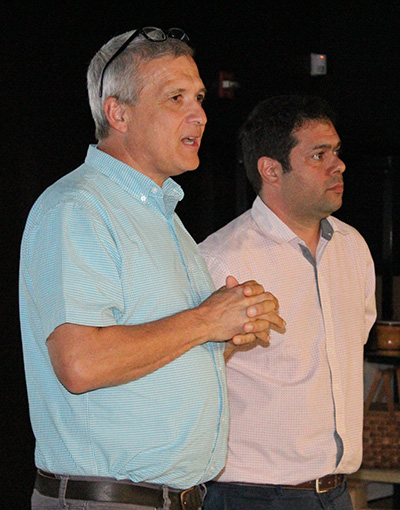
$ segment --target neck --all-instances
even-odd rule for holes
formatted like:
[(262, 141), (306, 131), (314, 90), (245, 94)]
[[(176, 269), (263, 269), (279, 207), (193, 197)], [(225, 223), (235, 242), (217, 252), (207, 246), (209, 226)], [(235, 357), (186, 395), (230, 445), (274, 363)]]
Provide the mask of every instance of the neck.
[(275, 215), (289, 227), (298, 237), (304, 241), (314, 258), (315, 259), (317, 247), (320, 239), (320, 219), (298, 217), (291, 211), (272, 203), (261, 196), (260, 197), (264, 203), (273, 211)]
[(102, 151), (133, 168), (137, 171), (148, 177), (161, 187), (166, 179), (160, 177), (157, 173), (146, 170), (143, 164), (141, 164), (140, 159), (135, 158), (132, 154), (132, 151), (126, 148), (124, 144), (121, 143), (119, 139), (115, 139), (110, 136), (100, 141), (99, 142), (97, 148)]

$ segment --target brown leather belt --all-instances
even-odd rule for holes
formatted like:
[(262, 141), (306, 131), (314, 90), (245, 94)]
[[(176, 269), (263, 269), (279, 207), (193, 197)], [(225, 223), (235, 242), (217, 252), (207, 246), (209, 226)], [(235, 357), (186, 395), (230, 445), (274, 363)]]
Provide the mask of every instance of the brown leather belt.
[[(96, 481), (76, 480), (68, 479), (65, 495), (65, 499), (115, 503), (122, 503), (140, 505), (158, 508), (162, 508), (164, 505), (163, 488), (152, 488), (131, 483), (122, 483), (117, 481)], [(187, 490), (181, 491), (174, 489), (168, 489), (168, 497), (171, 501), (171, 510), (199, 510), (202, 506), (203, 497), (202, 488), (198, 485)], [(48, 497), (59, 498), (60, 479), (54, 474), (38, 470), (35, 483), (35, 489), (41, 494)]]
[(327, 475), (321, 478), (315, 480), (309, 481), (296, 485), (284, 485), (262, 484), (243, 483), (239, 482), (236, 484), (239, 485), (254, 486), (268, 488), (275, 488), (279, 487), (283, 489), (294, 490), (313, 490), (319, 493), (327, 492), (338, 487), (345, 481), (346, 475), (341, 474), (333, 475)]

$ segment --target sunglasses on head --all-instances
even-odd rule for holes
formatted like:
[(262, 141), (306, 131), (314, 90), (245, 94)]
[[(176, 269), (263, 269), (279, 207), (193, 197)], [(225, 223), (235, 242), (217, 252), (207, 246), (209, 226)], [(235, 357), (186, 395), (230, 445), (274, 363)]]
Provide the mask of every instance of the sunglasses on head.
[(186, 43), (189, 43), (189, 38), (183, 30), (179, 28), (171, 28), (165, 31), (156, 27), (146, 27), (135, 30), (114, 54), (112, 55), (103, 68), (100, 79), (99, 96), (101, 99), (103, 92), (103, 85), (105, 72), (112, 61), (125, 50), (125, 49), (134, 39), (140, 35), (144, 36), (148, 40), (156, 43), (165, 41), (168, 37), (178, 39)]

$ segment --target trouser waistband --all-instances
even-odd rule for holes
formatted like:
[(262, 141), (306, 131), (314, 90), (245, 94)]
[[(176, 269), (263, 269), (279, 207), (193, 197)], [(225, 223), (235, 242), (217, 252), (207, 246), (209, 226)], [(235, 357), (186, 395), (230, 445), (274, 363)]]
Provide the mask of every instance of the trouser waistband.
[[(139, 485), (129, 480), (120, 480), (106, 479), (102, 481), (96, 481), (86, 480), (82, 477), (74, 477), (80, 479), (68, 479), (63, 497), (67, 499), (102, 502), (134, 504), (158, 508), (163, 508), (165, 496), (171, 501), (169, 510), (201, 510), (203, 499), (203, 491), (202, 486), (195, 486), (184, 491), (154, 484)], [(44, 496), (56, 498), (60, 497), (61, 476), (38, 469), (35, 484), (35, 489)]]
[[(266, 488), (279, 488), (287, 490), (313, 490), (318, 493), (327, 492), (340, 486), (346, 480), (346, 475), (342, 474), (332, 474), (313, 480), (308, 481), (297, 485), (263, 484), (240, 482), (226, 482), (227, 484), (259, 487)], [(218, 483), (226, 483), (224, 482), (215, 482)]]

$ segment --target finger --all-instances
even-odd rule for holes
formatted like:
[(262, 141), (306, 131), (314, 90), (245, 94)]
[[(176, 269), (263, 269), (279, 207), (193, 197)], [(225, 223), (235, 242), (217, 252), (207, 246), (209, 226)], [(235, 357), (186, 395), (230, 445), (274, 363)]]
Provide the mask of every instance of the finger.
[(286, 331), (286, 321), (278, 315), (276, 314), (271, 314), (268, 316), (268, 320), (270, 324), (270, 328), (280, 333), (285, 333)]
[(272, 312), (277, 312), (279, 309), (279, 303), (277, 299), (271, 294), (267, 293), (264, 300), (252, 304), (246, 309), (246, 313), (248, 317), (255, 317), (268, 314)]
[(270, 321), (265, 319), (258, 319), (247, 323), (243, 325), (243, 330), (245, 333), (249, 333), (258, 334), (262, 332), (268, 332), (269, 334), (270, 326)]
[(284, 324), (283, 326), (281, 325), (277, 325), (272, 322), (270, 324), (270, 329), (271, 329), (281, 334), (286, 332), (286, 320), (285, 322), (282, 318)]
[(235, 335), (232, 339), (232, 343), (235, 345), (242, 345), (249, 344), (255, 342), (257, 337), (254, 334), (250, 333), (245, 333), (247, 334), (243, 334)]
[(269, 332), (270, 329), (274, 329), (276, 331), (283, 334), (286, 330), (286, 322), (280, 316), (275, 313), (271, 313), (244, 324), (243, 329), (246, 333), (251, 333), (258, 334), (264, 331)]
[(242, 286), (244, 295), (248, 297), (252, 296), (256, 296), (261, 294), (264, 293), (264, 287), (260, 284), (254, 280), (250, 280), (240, 285)]
[(263, 332), (257, 333), (256, 338), (257, 336), (256, 342), (259, 343), (261, 343), (265, 346), (263, 347), (270, 345), (270, 333), (265, 331), (266, 332)]
[[(265, 347), (270, 345), (270, 336), (266, 333), (258, 335), (249, 334), (241, 335), (235, 335), (231, 341), (234, 346), (240, 346), (254, 344), (262, 345)], [(234, 349), (231, 350), (234, 352)]]
[(275, 304), (275, 311), (278, 311), (279, 309), (279, 302), (277, 298), (271, 293), (270, 292), (266, 292), (266, 300), (272, 300)]
[(225, 285), (227, 289), (229, 289), (235, 287), (239, 285), (239, 283), (237, 279), (231, 275), (228, 275), (226, 279), (226, 285)]

